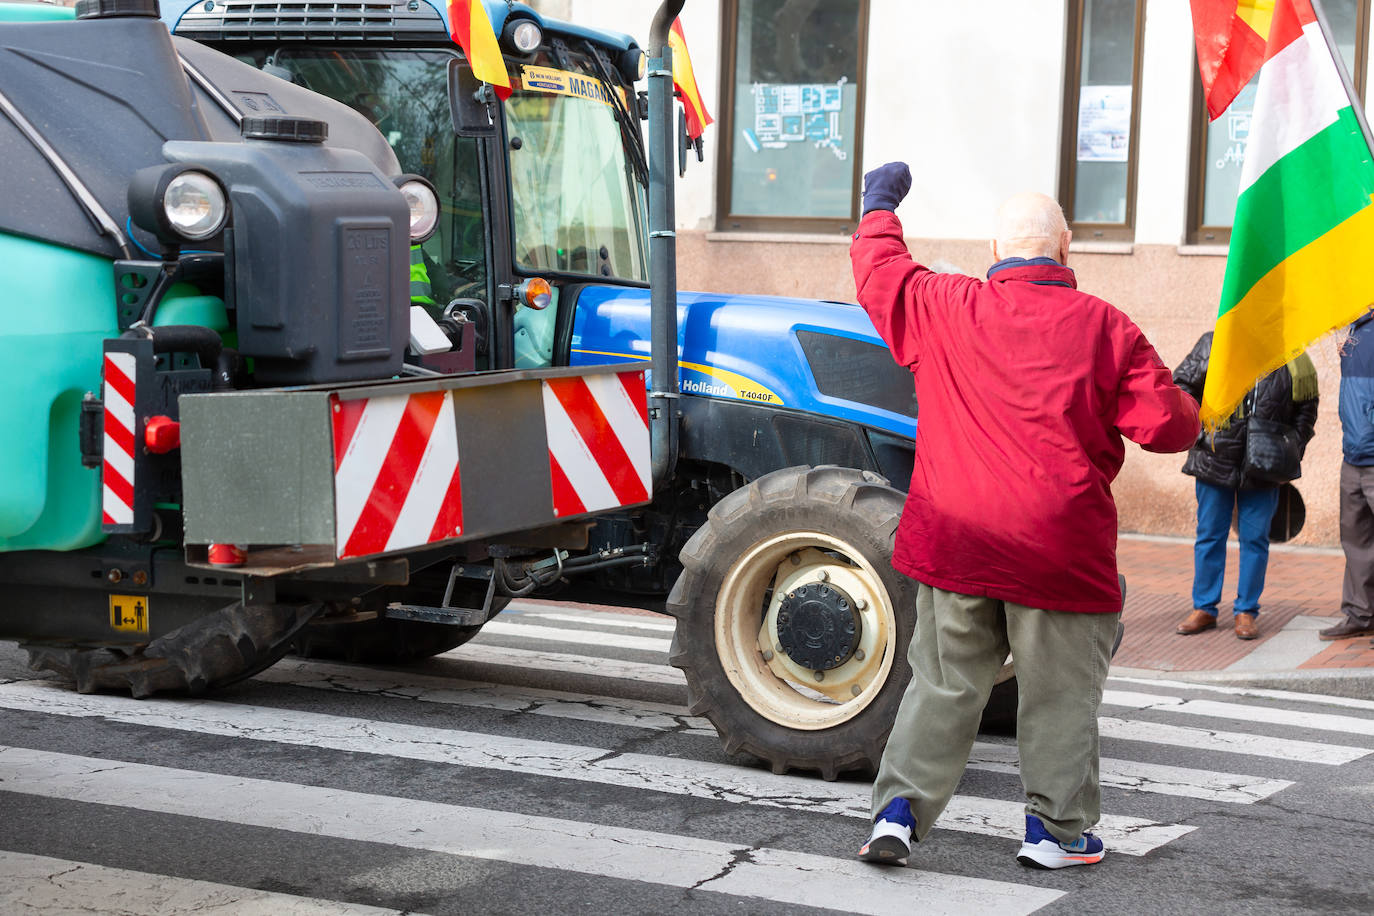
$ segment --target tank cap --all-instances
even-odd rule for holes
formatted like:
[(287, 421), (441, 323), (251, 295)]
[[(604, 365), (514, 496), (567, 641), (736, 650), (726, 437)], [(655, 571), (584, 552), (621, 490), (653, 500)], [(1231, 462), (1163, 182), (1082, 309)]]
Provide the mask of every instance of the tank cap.
[(241, 124), (241, 135), (246, 139), (270, 140), (307, 143), (323, 143), (328, 137), (328, 122), (308, 118), (288, 117), (245, 117)]
[(75, 18), (79, 20), (96, 19), (140, 17), (158, 19), (161, 15), (158, 0), (78, 0), (75, 7)]

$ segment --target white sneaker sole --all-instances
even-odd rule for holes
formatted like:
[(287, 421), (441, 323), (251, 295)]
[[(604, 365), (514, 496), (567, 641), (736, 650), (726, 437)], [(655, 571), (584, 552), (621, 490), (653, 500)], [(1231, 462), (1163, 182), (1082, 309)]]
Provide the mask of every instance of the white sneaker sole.
[(1044, 841), (1035, 844), (1023, 843), (1021, 849), (1016, 858), (1018, 862), (1024, 866), (1040, 869), (1057, 869), (1075, 866), (1096, 864), (1105, 857), (1105, 849), (1095, 853), (1075, 853), (1064, 850), (1057, 844)]
[(858, 856), (861, 860), (881, 864), (905, 866), (910, 852), (909, 838), (912, 833), (907, 827), (880, 819), (875, 826), (869, 839), (860, 850)]

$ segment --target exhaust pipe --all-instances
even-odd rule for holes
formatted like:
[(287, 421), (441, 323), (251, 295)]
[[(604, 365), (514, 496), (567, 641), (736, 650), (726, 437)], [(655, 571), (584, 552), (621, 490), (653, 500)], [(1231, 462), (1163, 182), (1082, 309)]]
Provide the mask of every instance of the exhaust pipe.
[(648, 64), (649, 132), (649, 259), (651, 294), (651, 379), (649, 395), (652, 480), (656, 489), (673, 475), (678, 447), (678, 324), (677, 317), (674, 182), (674, 139), (672, 51), (667, 37), (686, 0), (663, 0), (652, 21)]

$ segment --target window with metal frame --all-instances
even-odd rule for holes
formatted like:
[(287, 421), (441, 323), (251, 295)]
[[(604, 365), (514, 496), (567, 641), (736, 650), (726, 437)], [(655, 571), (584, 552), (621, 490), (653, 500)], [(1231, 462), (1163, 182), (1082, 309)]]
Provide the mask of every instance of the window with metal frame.
[(718, 223), (720, 229), (849, 232), (857, 224), (869, 0), (725, 0), (722, 18), (722, 68), (725, 85), (719, 120)]
[[(1258, 76), (1251, 80), (1222, 115), (1214, 121), (1208, 121), (1200, 80), (1195, 63), (1193, 76), (1194, 88), (1187, 242), (1202, 245), (1225, 245), (1229, 242), (1258, 80)], [(1363, 100), (1370, 22), (1370, 0), (1322, 0), (1322, 7), (1357, 92)]]
[(1069, 0), (1066, 48), (1067, 50), (1059, 198), (1077, 241), (1132, 241), (1134, 234), (1139, 112), (1144, 15), (1144, 0)]

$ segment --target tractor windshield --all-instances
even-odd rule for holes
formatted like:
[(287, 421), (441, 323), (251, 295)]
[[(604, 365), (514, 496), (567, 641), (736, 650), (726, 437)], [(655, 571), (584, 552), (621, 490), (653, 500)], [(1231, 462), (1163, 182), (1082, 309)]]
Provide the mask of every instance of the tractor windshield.
[(623, 96), (614, 99), (607, 84), (587, 73), (559, 68), (551, 59), (520, 67), (513, 80), (514, 92), (506, 104), (516, 264), (524, 271), (556, 271), (641, 281), (648, 281), (645, 239), (645, 189), (638, 177), (623, 131), (639, 129), (617, 115), (616, 106), (626, 104)]
[[(423, 271), (413, 267), (411, 277), (429, 288), (419, 289), (412, 282), (412, 298), (441, 306), (456, 298), (488, 299), (488, 277), (477, 140), (453, 135), (447, 87), (447, 65), (454, 55), (445, 51), (389, 50), (329, 50), (307, 47), (287, 47), (248, 56), (250, 62), (351, 106), (369, 118), (392, 146), (404, 171), (427, 177), (437, 189), (442, 215), (435, 235), (423, 244)], [(421, 260), (417, 251), (412, 264)]]

